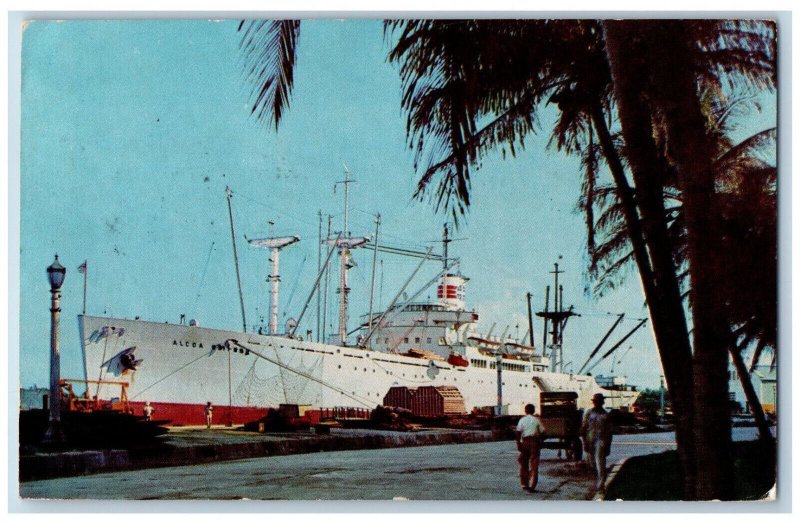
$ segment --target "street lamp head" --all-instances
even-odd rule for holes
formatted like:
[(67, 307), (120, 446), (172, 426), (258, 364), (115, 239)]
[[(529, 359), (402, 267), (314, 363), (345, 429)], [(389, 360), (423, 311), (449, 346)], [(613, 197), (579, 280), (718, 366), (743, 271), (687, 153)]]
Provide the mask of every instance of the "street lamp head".
[(59, 290), (63, 283), (65, 277), (66, 269), (65, 267), (61, 265), (58, 259), (58, 255), (56, 253), (54, 262), (47, 268), (47, 272), (50, 285), (52, 290)]

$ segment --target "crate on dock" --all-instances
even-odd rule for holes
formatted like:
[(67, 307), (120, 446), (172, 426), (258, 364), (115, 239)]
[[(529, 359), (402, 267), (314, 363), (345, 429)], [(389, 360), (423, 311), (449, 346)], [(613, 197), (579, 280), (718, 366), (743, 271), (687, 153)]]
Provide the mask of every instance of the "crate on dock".
[(450, 415), (465, 414), (466, 410), (463, 397), (458, 389), (454, 386), (424, 386), (417, 389), (412, 398), (411, 408), (412, 412), (415, 416), (426, 417), (436, 417)]
[(405, 386), (392, 386), (383, 399), (383, 406), (390, 407), (397, 407), (412, 410), (412, 399), (416, 390)]

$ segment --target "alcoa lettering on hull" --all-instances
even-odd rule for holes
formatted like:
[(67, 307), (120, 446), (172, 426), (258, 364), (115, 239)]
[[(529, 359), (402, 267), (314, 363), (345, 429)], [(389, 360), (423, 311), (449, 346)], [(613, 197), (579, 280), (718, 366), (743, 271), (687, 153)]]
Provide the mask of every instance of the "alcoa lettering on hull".
[(189, 347), (194, 347), (203, 348), (202, 342), (199, 343), (195, 342), (186, 341), (180, 340), (173, 340), (173, 345)]

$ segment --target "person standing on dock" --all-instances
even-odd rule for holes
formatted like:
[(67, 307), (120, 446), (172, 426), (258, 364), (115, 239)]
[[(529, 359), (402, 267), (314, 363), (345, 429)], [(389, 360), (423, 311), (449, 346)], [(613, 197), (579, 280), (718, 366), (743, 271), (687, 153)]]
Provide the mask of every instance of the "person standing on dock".
[(211, 402), (207, 402), (207, 403), (204, 409), (205, 416), (207, 428), (211, 428), (212, 423), (213, 411), (213, 407)]
[(600, 392), (592, 397), (593, 408), (585, 413), (580, 430), (580, 433), (584, 440), (584, 450), (597, 478), (597, 489), (601, 491), (605, 489), (606, 475), (606, 459), (610, 452), (613, 433), (613, 428), (610, 415), (603, 407), (605, 397)]
[(144, 406), (143, 409), (143, 414), (144, 416), (146, 421), (150, 421), (152, 420), (152, 416), (155, 410), (151, 405), (149, 401), (146, 401)]
[(525, 409), (526, 415), (521, 418), (517, 424), (516, 431), (518, 435), (517, 442), (517, 447), (520, 453), (518, 460), (520, 465), (520, 480), (523, 491), (534, 492), (538, 482), (538, 471), (540, 455), (541, 441), (541, 436), (544, 432), (544, 427), (539, 417), (535, 416), (535, 406), (532, 404), (526, 404)]

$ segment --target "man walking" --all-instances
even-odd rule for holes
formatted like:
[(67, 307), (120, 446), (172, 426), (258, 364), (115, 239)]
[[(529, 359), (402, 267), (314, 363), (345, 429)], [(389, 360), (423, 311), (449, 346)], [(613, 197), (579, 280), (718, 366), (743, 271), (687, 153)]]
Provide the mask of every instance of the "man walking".
[(580, 430), (584, 440), (584, 450), (597, 478), (597, 489), (601, 491), (605, 490), (606, 474), (606, 458), (610, 452), (613, 433), (613, 428), (609, 413), (603, 408), (604, 400), (604, 394), (598, 393), (592, 397), (593, 408), (585, 413)]
[(533, 404), (526, 404), (525, 409), (526, 415), (521, 418), (518, 423), (516, 428), (517, 436), (517, 447), (520, 453), (518, 460), (520, 465), (520, 480), (523, 491), (534, 492), (538, 482), (538, 470), (540, 454), (541, 435), (544, 433), (544, 427), (539, 417), (535, 416), (535, 408)]

